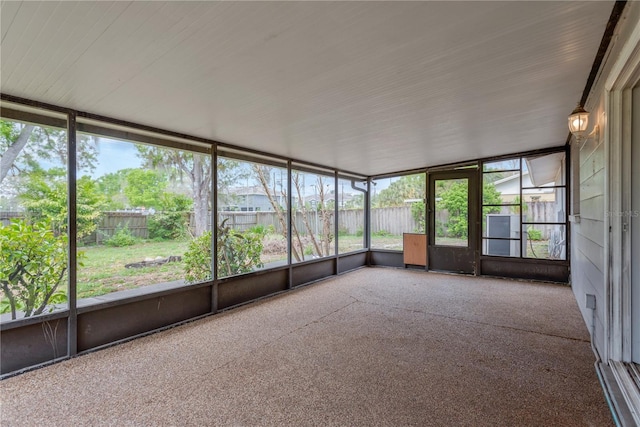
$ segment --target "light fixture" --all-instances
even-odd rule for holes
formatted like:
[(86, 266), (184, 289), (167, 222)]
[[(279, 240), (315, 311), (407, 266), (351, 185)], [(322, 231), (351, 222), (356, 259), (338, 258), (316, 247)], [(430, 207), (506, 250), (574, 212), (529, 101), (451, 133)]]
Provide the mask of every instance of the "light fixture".
[(587, 131), (589, 120), (589, 114), (579, 103), (568, 118), (568, 125), (571, 133), (578, 139), (579, 139), (587, 135)]
[(570, 132), (575, 138), (578, 145), (581, 149), (589, 138), (594, 137), (597, 142), (599, 139), (599, 125), (596, 123), (591, 133), (588, 132), (590, 114), (584, 109), (580, 103), (579, 103), (568, 118), (568, 124)]

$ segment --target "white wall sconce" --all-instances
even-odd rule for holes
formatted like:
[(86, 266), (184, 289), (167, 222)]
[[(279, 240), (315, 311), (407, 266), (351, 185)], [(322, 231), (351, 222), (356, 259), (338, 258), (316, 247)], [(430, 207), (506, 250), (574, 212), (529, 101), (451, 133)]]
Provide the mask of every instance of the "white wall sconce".
[(574, 135), (581, 149), (585, 141), (592, 136), (597, 136), (599, 131), (599, 126), (595, 125), (592, 132), (588, 133), (589, 118), (590, 114), (579, 103), (568, 118), (568, 124), (570, 132)]

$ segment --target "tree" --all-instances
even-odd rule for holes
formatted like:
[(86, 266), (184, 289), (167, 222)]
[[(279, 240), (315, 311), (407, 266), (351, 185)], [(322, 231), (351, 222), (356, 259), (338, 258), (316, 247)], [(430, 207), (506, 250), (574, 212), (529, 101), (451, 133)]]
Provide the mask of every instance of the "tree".
[[(188, 178), (191, 188), (194, 212), (194, 233), (196, 237), (200, 236), (207, 230), (211, 196), (211, 163), (210, 156), (206, 155), (157, 147), (137, 145), (138, 153), (143, 160), (145, 166), (166, 171), (170, 177), (177, 179)], [(226, 167), (225, 162), (218, 166), (224, 175)]]
[(149, 238), (154, 239), (168, 240), (180, 238), (186, 236), (188, 231), (189, 211), (193, 203), (191, 199), (183, 195), (171, 193), (163, 193), (160, 198), (160, 211), (154, 214), (149, 216), (147, 224), (149, 232)]
[[(38, 169), (23, 177), (24, 187), (20, 198), (26, 208), (31, 221), (35, 222), (46, 221), (57, 235), (65, 233), (68, 228), (67, 187), (66, 172), (60, 168), (53, 168), (47, 171)], [(98, 221), (105, 201), (102, 195), (98, 191), (96, 182), (88, 176), (83, 176), (77, 180), (76, 185), (77, 192), (76, 197), (76, 211), (77, 237), (81, 238), (90, 234), (96, 230)]]
[(355, 194), (351, 199), (344, 202), (344, 204), (343, 208), (346, 209), (363, 209), (364, 207), (364, 194), (358, 193), (360, 194)]
[(18, 156), (28, 143), (34, 128), (34, 125), (26, 125), (19, 127), (10, 122), (2, 120), (0, 123), (0, 134), (2, 137), (2, 141), (0, 148), (3, 153), (0, 159), (0, 184), (5, 179), (8, 173), (14, 166)]
[(124, 188), (124, 192), (131, 207), (137, 207), (141, 206), (147, 208), (153, 208), (157, 210), (161, 208), (161, 198), (164, 193), (167, 186), (167, 180), (165, 175), (156, 170), (144, 169), (130, 169), (126, 174), (126, 185)]
[(491, 182), (484, 181), (483, 186), (483, 205), (497, 205), (495, 206), (483, 206), (483, 217), (486, 217), (487, 214), (492, 214), (499, 213), (501, 209), (500, 205), (503, 203), (501, 193), (496, 189), (495, 185)]
[[(318, 197), (316, 211), (315, 215), (318, 215), (322, 226), (322, 232), (317, 237), (309, 219), (309, 206), (304, 201), (304, 174), (295, 170), (292, 174), (292, 187), (296, 192), (298, 203), (298, 207), (304, 227), (308, 238), (311, 242), (314, 254), (319, 257), (328, 256), (331, 252), (330, 244), (333, 238), (330, 223), (333, 213), (329, 208), (326, 201), (326, 197), (324, 177), (320, 175), (316, 175), (316, 184), (314, 184)], [(305, 248), (295, 221), (292, 221), (293, 233), (296, 238), (293, 242), (293, 247), (297, 246), (296, 251), (300, 253), (301, 260), (304, 260), (304, 252)]]
[(436, 201), (436, 209), (446, 209), (448, 213), (448, 218), (446, 235), (450, 237), (464, 238), (468, 237), (468, 208), (469, 192), (467, 180), (452, 180), (450, 185), (445, 191), (441, 192), (441, 199)]
[[(283, 236), (287, 240), (287, 222), (288, 199), (285, 190), (281, 186), (280, 200), (287, 200), (287, 206), (283, 206), (279, 203), (277, 191), (274, 182), (273, 189), (270, 185), (270, 173), (271, 167), (257, 164), (252, 164), (252, 170), (256, 178), (261, 185), (271, 205), (277, 216)], [(293, 245), (291, 249), (292, 257), (298, 262), (303, 260), (303, 253), (298, 249), (302, 246), (301, 239), (294, 221), (292, 221), (292, 233), (294, 241), (298, 241), (298, 245)]]
[(391, 183), (388, 187), (372, 198), (372, 207), (397, 207), (406, 206), (407, 203), (411, 203), (411, 213), (417, 225), (414, 231), (420, 233), (425, 233), (425, 209), (426, 181), (426, 176), (423, 172), (422, 174), (406, 175)]
[(391, 183), (388, 187), (372, 198), (372, 207), (393, 207), (404, 206), (407, 200), (416, 200), (414, 199), (424, 200), (425, 196), (425, 174), (416, 174), (403, 176)]
[(98, 178), (96, 182), (99, 192), (106, 197), (105, 210), (114, 210), (123, 209), (129, 206), (127, 196), (123, 193), (127, 183), (127, 175), (131, 169), (122, 169), (115, 172), (106, 174)]
[[(42, 167), (41, 162), (48, 161), (62, 166), (66, 165), (67, 153), (67, 133), (65, 129), (54, 128), (21, 123), (12, 121), (0, 120), (0, 152), (2, 156), (0, 160), (0, 185), (12, 170), (17, 174), (30, 171), (38, 167)], [(79, 135), (77, 142), (77, 169), (94, 170), (97, 151), (96, 138), (88, 135)]]
[(67, 300), (63, 290), (59, 290), (60, 285), (64, 283), (64, 279), (67, 268), (67, 236), (63, 234), (57, 236), (52, 232), (50, 224), (43, 222), (31, 224), (24, 220), (14, 220), (8, 226), (0, 227), (0, 286), (8, 303), (5, 307), (7, 311), (11, 312), (12, 319), (16, 319), (17, 311), (22, 311), (26, 317), (43, 313), (47, 306), (52, 303), (60, 303)]
[[(217, 277), (223, 277), (250, 272), (257, 268), (263, 267), (261, 256), (263, 247), (262, 242), (264, 235), (264, 230), (259, 232), (254, 229), (243, 232), (238, 231), (226, 225), (226, 219), (217, 228)], [(211, 241), (212, 237), (211, 232), (207, 231), (202, 235), (192, 240), (187, 251), (184, 255), (185, 271), (185, 278), (187, 282), (192, 283), (205, 281), (211, 279)]]
[[(299, 230), (295, 216), (291, 224), (292, 243), (291, 252), (293, 258), (297, 261), (303, 261), (307, 240), (316, 256), (321, 257), (329, 255), (332, 251), (331, 243), (334, 237), (331, 222), (333, 217), (335, 202), (327, 200), (327, 190), (326, 177), (316, 175), (315, 191), (318, 197), (317, 204), (314, 210), (309, 204), (304, 202), (304, 172), (292, 171), (292, 187), (298, 201), (297, 208), (305, 230)], [(287, 239), (287, 214), (288, 206), (284, 207), (280, 205), (278, 198), (288, 200), (284, 188), (278, 196), (275, 185), (270, 186), (270, 167), (254, 164), (252, 168), (254, 175), (262, 187), (268, 199), (278, 218), (282, 232), (283, 237)], [(310, 217), (311, 211), (317, 216), (322, 229), (317, 235), (311, 224)], [(306, 236), (303, 235), (306, 230)]]

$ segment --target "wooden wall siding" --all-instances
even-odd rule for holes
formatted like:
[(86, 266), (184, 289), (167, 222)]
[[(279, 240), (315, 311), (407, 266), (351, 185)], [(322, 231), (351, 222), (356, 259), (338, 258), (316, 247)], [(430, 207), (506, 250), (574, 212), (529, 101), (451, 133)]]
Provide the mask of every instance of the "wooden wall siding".
[[(575, 146), (572, 152), (575, 156), (571, 166), (579, 169), (579, 207), (571, 213), (579, 215), (580, 221), (571, 223), (571, 282), (573, 291), (587, 328), (594, 333), (593, 339), (599, 354), (603, 357), (607, 355), (605, 349), (606, 297), (606, 271), (609, 255), (606, 251), (609, 235), (607, 231), (606, 204), (605, 193), (610, 191), (607, 187), (607, 177), (610, 173), (607, 163), (607, 153), (610, 148), (615, 146), (621, 142), (610, 138), (605, 143), (605, 136), (610, 134), (609, 122), (605, 114), (606, 90), (605, 84), (611, 73), (614, 64), (635, 23), (640, 15), (640, 6), (633, 4), (628, 8), (628, 17), (620, 21), (621, 28), (615, 31), (619, 33), (612, 41), (606, 61), (602, 66), (592, 88), (585, 107), (591, 114), (592, 121), (600, 125), (598, 138), (589, 138), (579, 150)], [(586, 307), (586, 294), (596, 295), (596, 303), (595, 320), (591, 310)]]
[(604, 252), (605, 244), (605, 172), (604, 168), (605, 156), (605, 145), (602, 137), (597, 141), (588, 141), (580, 152), (580, 212), (581, 220), (579, 224), (574, 223), (572, 229), (572, 266), (571, 270), (573, 290), (587, 327), (591, 328), (593, 322), (591, 311), (585, 308), (586, 293), (596, 295), (595, 343), (602, 355), (604, 347), (605, 285), (605, 256)]

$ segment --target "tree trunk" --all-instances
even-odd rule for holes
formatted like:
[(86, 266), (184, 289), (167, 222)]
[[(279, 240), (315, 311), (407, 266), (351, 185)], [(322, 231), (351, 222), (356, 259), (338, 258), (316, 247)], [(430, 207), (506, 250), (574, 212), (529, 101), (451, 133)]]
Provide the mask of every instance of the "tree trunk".
[(0, 159), (0, 184), (4, 180), (13, 165), (15, 160), (28, 142), (34, 127), (33, 125), (25, 125), (21, 131), (16, 141), (9, 146)]
[[(273, 193), (270, 191), (267, 179), (262, 169), (257, 165), (253, 165), (253, 170), (262, 186), (272, 207), (276, 213), (281, 227), (283, 237), (287, 239), (288, 236), (287, 231), (287, 221), (286, 214), (281, 207), (275, 198), (276, 191), (274, 186)], [(297, 262), (302, 261), (301, 255), (303, 252), (302, 243), (296, 227), (295, 226), (295, 219), (292, 220), (292, 232), (294, 239), (297, 239), (299, 245), (302, 249), (298, 250), (292, 238), (292, 255)], [(281, 193), (287, 200), (287, 209), (291, 209), (288, 205), (288, 199), (285, 192)]]
[[(302, 216), (302, 220), (305, 227), (314, 247), (319, 258), (324, 256), (322, 248), (318, 243), (313, 231), (310, 225), (308, 218), (308, 213), (304, 204), (300, 203), (300, 209)], [(302, 195), (302, 191), (300, 185), (299, 176), (297, 173), (292, 180), (298, 196), (298, 200), (303, 200)], [(304, 248), (301, 249), (304, 251)]]
[(204, 169), (206, 165), (204, 164), (199, 156), (194, 156), (192, 174), (192, 187), (194, 198), (194, 231), (195, 237), (199, 237), (208, 230), (210, 189), (210, 183), (208, 178), (208, 174)]

